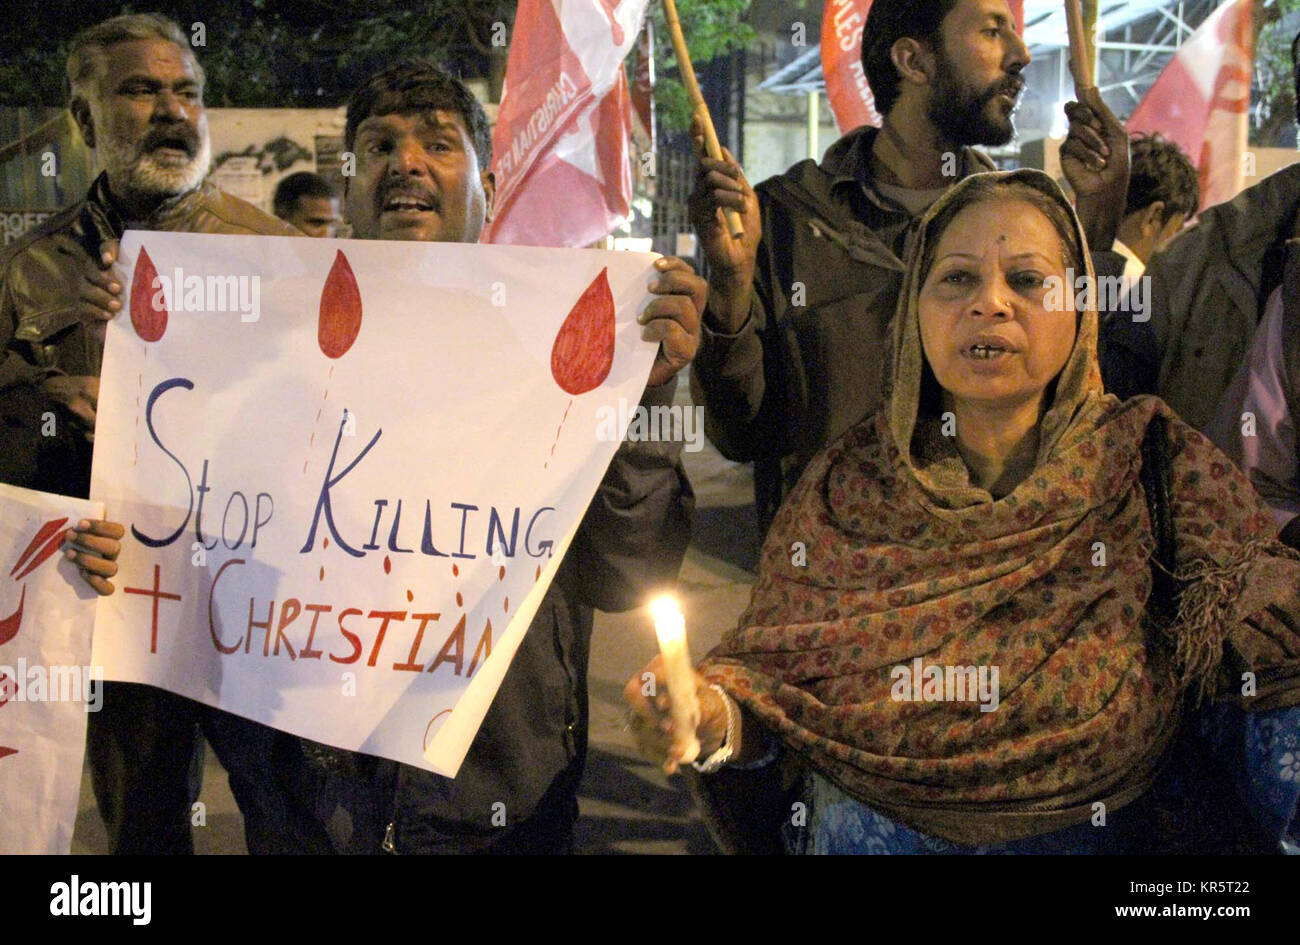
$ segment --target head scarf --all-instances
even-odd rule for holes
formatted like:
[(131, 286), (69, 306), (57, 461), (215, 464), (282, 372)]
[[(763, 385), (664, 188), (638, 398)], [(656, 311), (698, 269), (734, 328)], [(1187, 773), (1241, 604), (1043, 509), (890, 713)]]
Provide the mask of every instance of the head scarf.
[[(1154, 397), (1123, 402), (1103, 392), (1096, 356), (1097, 314), (1093, 298), (1078, 315), (1076, 339), (1066, 364), (1046, 393), (1034, 470), (1007, 495), (997, 499), (972, 482), (952, 437), (922, 411), (923, 356), (919, 322), (920, 262), (937, 213), (982, 178), (1021, 183), (1046, 193), (1069, 213), (1080, 258), (1093, 276), (1079, 222), (1058, 186), (1040, 171), (1024, 170), (966, 177), (930, 208), (908, 250), (908, 269), (892, 330), (892, 378), (885, 406), (814, 459), (771, 526), (749, 608), (701, 668), (824, 776), (885, 815), (959, 843), (995, 843), (1087, 821), (1099, 799), (1113, 809), (1138, 797), (1149, 785), (1179, 722), (1183, 696), (1220, 678), (1240, 688), (1239, 669), (1250, 666), (1268, 678), (1268, 698), (1294, 699), (1300, 679), (1300, 605), (1300, 566), (1273, 537), (1270, 519), (1241, 472)], [(1146, 618), (1155, 543), (1140, 475), (1144, 432), (1156, 413), (1168, 417), (1171, 503), (1182, 592), (1175, 622), (1161, 631)], [(977, 700), (928, 701), (922, 684), (928, 667), (997, 670), (998, 706), (987, 712)]]

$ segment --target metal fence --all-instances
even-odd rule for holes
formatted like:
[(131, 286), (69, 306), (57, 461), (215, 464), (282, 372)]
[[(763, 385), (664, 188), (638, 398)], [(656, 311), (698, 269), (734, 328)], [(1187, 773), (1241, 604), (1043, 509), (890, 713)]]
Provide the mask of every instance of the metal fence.
[(655, 194), (651, 219), (651, 232), (654, 252), (670, 255), (679, 255), (678, 236), (692, 233), (688, 207), (688, 202), (695, 174), (695, 158), (687, 146), (671, 140), (662, 140), (656, 156)]

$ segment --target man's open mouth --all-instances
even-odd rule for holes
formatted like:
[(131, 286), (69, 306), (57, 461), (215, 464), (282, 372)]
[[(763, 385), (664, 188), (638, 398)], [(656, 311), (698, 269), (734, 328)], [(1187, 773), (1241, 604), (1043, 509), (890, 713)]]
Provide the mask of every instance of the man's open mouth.
[(162, 152), (169, 155), (181, 156), (187, 158), (192, 157), (194, 152), (190, 142), (186, 138), (176, 137), (158, 139), (152, 142), (149, 151), (154, 152)]
[(1006, 98), (1010, 104), (1015, 105), (1023, 90), (1023, 83), (1017, 83), (1012, 85), (1002, 87), (996, 92), (995, 97)]
[(407, 212), (411, 213), (422, 212), (433, 212), (436, 208), (434, 203), (426, 198), (407, 196), (392, 196), (385, 200), (382, 207), (383, 212)]

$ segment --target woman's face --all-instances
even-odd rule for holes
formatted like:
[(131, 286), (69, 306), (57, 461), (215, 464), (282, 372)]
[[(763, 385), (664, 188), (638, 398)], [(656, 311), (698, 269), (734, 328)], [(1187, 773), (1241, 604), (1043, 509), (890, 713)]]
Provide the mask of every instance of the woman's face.
[[(924, 353), (940, 385), (959, 403), (1013, 409), (1041, 402), (1043, 391), (1064, 366), (1073, 347), (1076, 329), (1072, 278), (1067, 279), (1061, 237), (1048, 217), (1028, 202), (1013, 196), (982, 201), (964, 209), (951, 221), (935, 248), (934, 261), (919, 296), (920, 328)], [(1055, 276), (1065, 289), (1049, 293), (1047, 278)]]

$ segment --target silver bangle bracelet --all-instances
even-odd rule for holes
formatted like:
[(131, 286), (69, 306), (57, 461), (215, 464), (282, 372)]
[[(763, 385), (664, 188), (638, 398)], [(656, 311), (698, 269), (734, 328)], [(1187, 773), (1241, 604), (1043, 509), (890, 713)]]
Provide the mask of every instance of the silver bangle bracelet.
[(727, 731), (723, 742), (715, 752), (702, 762), (692, 762), (692, 767), (697, 771), (704, 774), (713, 774), (728, 762), (733, 755), (739, 721), (739, 712), (732, 700), (719, 684), (711, 684), (710, 688), (718, 693), (723, 702), (727, 716)]

